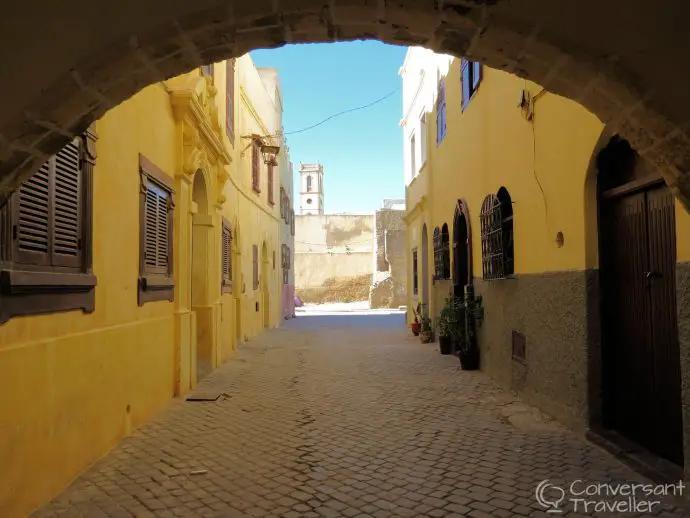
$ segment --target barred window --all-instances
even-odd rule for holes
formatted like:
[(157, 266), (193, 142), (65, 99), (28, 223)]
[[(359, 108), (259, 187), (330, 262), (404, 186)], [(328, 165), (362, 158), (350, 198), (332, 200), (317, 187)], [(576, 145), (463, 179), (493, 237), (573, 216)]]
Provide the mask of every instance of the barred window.
[(482, 205), (480, 216), (482, 252), (483, 279), (488, 280), (506, 278), (514, 273), (513, 211), (511, 198), (507, 190), (502, 186), (496, 195), (492, 194), (486, 196)]
[(444, 280), (450, 278), (450, 256), (449, 237), (448, 226), (444, 223), (440, 230), (437, 226), (434, 230), (433, 238), (434, 250), (434, 268), (436, 280)]

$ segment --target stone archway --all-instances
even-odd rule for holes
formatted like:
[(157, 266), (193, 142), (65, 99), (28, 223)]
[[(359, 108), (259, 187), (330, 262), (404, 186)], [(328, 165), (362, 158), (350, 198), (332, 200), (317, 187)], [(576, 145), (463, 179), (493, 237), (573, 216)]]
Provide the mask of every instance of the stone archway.
[(107, 6), (65, 0), (57, 7), (47, 0), (27, 4), (11, 0), (9, 12), (0, 19), (0, 61), (8, 71), (0, 82), (0, 201), (41, 165), (47, 156), (56, 152), (76, 133), (143, 87), (208, 63), (243, 54), (253, 48), (269, 48), (291, 43), (377, 39), (387, 43), (424, 46), (436, 51), (465, 56), (536, 81), (555, 93), (577, 100), (632, 143), (642, 156), (654, 164), (686, 207), (690, 207), (690, 151), (687, 123), (690, 118), (690, 104), (681, 79), (689, 68), (686, 57), (690, 36), (683, 22), (690, 13), (690, 4), (678, 2), (671, 8), (662, 8), (651, 0), (610, 0), (604, 10), (596, 0), (551, 2), (544, 0), (448, 0), (444, 2), (335, 0), (328, 3), (317, 0), (272, 1), (202, 0), (192, 3), (181, 0), (126, 0)]

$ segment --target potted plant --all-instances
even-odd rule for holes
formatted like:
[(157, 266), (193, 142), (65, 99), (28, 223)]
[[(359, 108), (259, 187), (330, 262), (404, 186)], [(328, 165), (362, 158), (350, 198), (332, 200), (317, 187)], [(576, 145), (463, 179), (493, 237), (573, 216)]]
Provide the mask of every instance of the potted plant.
[(431, 318), (426, 315), (422, 315), (421, 320), (420, 341), (423, 343), (428, 343), (432, 342), (434, 338), (433, 333), (433, 324)]
[(421, 324), (419, 320), (419, 316), (421, 307), (420, 303), (417, 304), (417, 310), (413, 307), (409, 308), (412, 310), (414, 316), (414, 320), (409, 326), (411, 329), (414, 336), (419, 336), (421, 328)]
[(453, 313), (453, 298), (452, 296), (445, 299), (445, 304), (440, 313), (438, 321), (439, 337), (439, 345), (441, 354), (447, 355), (452, 353), (452, 347), (453, 329), (455, 326), (455, 317)]
[(474, 324), (475, 312), (472, 307), (461, 300), (455, 307), (455, 312), (458, 324), (454, 329), (453, 339), (454, 343), (454, 347), (458, 355), (462, 370), (477, 370), (480, 364), (479, 351), (478, 347), (474, 338)]

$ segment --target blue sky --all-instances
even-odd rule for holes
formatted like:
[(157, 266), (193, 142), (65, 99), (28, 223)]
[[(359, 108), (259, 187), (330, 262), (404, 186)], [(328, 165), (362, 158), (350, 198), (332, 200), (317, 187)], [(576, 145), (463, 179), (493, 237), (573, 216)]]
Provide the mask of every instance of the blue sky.
[(401, 78), (397, 75), (407, 48), (387, 45), (373, 41), (331, 44), (310, 44), (290, 45), (278, 49), (253, 51), (251, 55), (256, 67), (274, 67), (278, 69), (282, 88), (284, 108), (284, 124), (295, 172), (295, 195), (293, 205), (299, 211), (298, 178), (299, 162), (308, 163), (321, 162), (324, 166), (324, 204), (326, 213), (347, 212), (370, 212), (380, 207), (383, 198), (404, 198), (404, 186), (402, 130), (399, 126), (402, 109), (402, 94), (400, 90), (385, 100), (371, 107), (339, 116), (313, 129), (293, 135), (288, 134), (317, 123), (341, 111), (368, 104), (390, 93), (401, 86)]

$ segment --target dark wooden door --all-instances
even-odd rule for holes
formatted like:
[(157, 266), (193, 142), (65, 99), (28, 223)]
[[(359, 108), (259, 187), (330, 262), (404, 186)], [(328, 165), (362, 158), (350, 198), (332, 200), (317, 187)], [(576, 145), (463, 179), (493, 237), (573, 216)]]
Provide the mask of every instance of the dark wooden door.
[(676, 257), (674, 199), (666, 186), (662, 184), (639, 192), (601, 199), (601, 257), (602, 303), (605, 424), (658, 455), (678, 463), (683, 464), (680, 365), (676, 318), (675, 269)]

